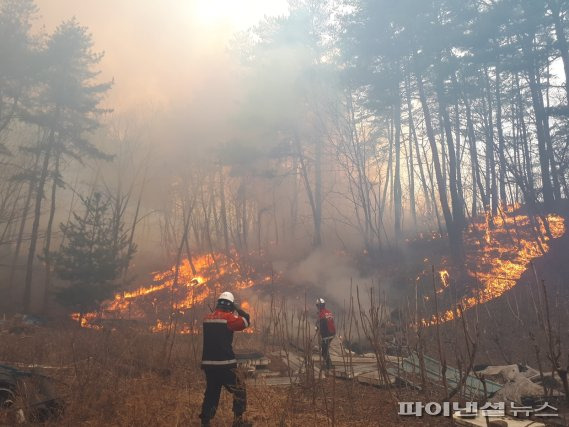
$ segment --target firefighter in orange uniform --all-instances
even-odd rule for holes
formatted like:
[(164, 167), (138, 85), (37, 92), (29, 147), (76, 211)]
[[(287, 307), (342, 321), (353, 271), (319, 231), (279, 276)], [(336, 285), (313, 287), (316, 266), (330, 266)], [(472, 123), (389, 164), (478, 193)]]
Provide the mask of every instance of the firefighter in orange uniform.
[(246, 408), (246, 391), (245, 384), (241, 381), (236, 372), (237, 363), (232, 345), (234, 332), (243, 330), (250, 325), (250, 315), (235, 305), (233, 293), (224, 291), (218, 298), (216, 308), (211, 314), (207, 315), (203, 322), (203, 349), (201, 366), (205, 373), (207, 383), (200, 417), (202, 426), (209, 426), (211, 420), (215, 415), (219, 401), (222, 387), (226, 388), (233, 396), (234, 427), (246, 427), (252, 425), (242, 419)]
[(316, 302), (316, 306), (318, 310), (318, 318), (316, 328), (319, 331), (321, 339), (321, 348), (322, 356), (326, 369), (332, 369), (332, 363), (329, 352), (330, 344), (336, 333), (334, 318), (332, 312), (325, 307), (325, 300), (319, 297)]

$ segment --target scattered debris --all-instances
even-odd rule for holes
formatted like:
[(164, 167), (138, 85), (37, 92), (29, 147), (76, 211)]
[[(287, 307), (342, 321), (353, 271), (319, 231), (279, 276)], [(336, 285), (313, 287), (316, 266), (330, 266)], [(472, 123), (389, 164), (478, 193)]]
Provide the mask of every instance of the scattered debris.
[(495, 366), (488, 366), (483, 369), (476, 369), (477, 374), (485, 377), (490, 376), (498, 378), (504, 383), (501, 387), (490, 399), (491, 402), (515, 402), (520, 404), (524, 404), (530, 402), (536, 403), (547, 400), (552, 401), (563, 397), (563, 393), (559, 389), (560, 385), (553, 376), (545, 376), (546, 387), (549, 391), (547, 395), (543, 386), (541, 376), (538, 371), (530, 367), (521, 365), (513, 364), (515, 365)]
[(62, 399), (56, 397), (52, 385), (52, 379), (46, 376), (36, 373), (27, 371), (23, 371), (7, 365), (0, 365), (0, 414), (5, 415), (11, 423), (17, 424), (30, 423), (41, 423), (56, 419), (63, 413), (64, 407), (64, 403)]
[(235, 355), (238, 365), (241, 369), (245, 371), (248, 377), (256, 377), (260, 375), (260, 371), (266, 371), (267, 366), (270, 364), (270, 360), (261, 353), (255, 352), (254, 353), (238, 354)]
[[(464, 383), (464, 387), (463, 394), (465, 398), (473, 400), (480, 398), (484, 399), (495, 394), (503, 386), (490, 380), (484, 380), (484, 383), (474, 375), (468, 375)], [(442, 384), (442, 367), (439, 361), (428, 356), (423, 355), (426, 377), (436, 384)], [(416, 353), (412, 353), (409, 357), (402, 360), (401, 367), (405, 372), (420, 374), (420, 362), (419, 357)], [(459, 384), (462, 377), (461, 372), (452, 367), (447, 366), (445, 376), (449, 389), (455, 389)]]
[(34, 332), (36, 328), (44, 326), (47, 322), (42, 318), (37, 316), (25, 314), (17, 314), (11, 317), (8, 317), (4, 314), (0, 320), (0, 333), (7, 334), (14, 334), (18, 335), (25, 334), (30, 334)]

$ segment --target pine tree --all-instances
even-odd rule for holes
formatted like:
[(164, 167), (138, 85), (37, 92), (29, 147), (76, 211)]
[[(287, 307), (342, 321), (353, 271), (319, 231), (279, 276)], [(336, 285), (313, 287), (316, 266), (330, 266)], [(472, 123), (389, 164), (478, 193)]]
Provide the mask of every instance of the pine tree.
[[(111, 159), (86, 138), (100, 126), (100, 116), (109, 110), (101, 109), (100, 104), (104, 95), (111, 88), (112, 82), (101, 83), (96, 79), (99, 73), (96, 69), (103, 55), (93, 52), (93, 41), (86, 27), (82, 27), (74, 18), (62, 23), (48, 39), (44, 49), (39, 54), (38, 63), (41, 68), (37, 89), (33, 98), (22, 110), (22, 118), (26, 123), (39, 126), (43, 133), (42, 142), (39, 148), (41, 154), (35, 191), (32, 226), (27, 257), (23, 299), (24, 311), (28, 312), (31, 308), (34, 269), (46, 188), (52, 180), (51, 205), (55, 207), (57, 189), (62, 184), (58, 166), (65, 158), (80, 161), (86, 157)], [(52, 261), (50, 257), (51, 229), (54, 216), (54, 207), (50, 211), (43, 255), (46, 271), (45, 292), (50, 293), (50, 272), (52, 268)]]
[(128, 250), (128, 242), (127, 235), (123, 231), (124, 224), (120, 223), (118, 228), (110, 206), (110, 201), (99, 193), (94, 193), (91, 197), (82, 198), (84, 209), (83, 215), (73, 212), (74, 219), (66, 225), (62, 224), (61, 228), (67, 238), (67, 242), (55, 256), (55, 272), (60, 279), (68, 282), (70, 286), (58, 289), (56, 296), (61, 304), (84, 313), (97, 307), (101, 301), (110, 297), (116, 288), (115, 280), (119, 277), (123, 267), (131, 258), (134, 252)]

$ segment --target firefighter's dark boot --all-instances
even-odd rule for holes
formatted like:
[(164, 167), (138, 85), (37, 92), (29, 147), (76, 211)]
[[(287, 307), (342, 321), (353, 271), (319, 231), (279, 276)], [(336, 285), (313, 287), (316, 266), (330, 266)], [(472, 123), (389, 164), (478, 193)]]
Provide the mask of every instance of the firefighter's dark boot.
[(235, 416), (232, 426), (235, 427), (252, 427), (252, 423), (244, 420), (242, 416)]
[(206, 420), (202, 419), (201, 422), (201, 427), (210, 427), (211, 425), (209, 420)]

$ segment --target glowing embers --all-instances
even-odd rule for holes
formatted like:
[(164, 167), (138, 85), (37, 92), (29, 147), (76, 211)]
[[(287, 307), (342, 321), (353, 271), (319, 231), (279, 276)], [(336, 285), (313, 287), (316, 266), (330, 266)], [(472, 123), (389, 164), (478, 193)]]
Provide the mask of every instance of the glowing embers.
[(208, 298), (213, 299), (216, 294), (224, 290), (242, 290), (256, 285), (270, 283), (273, 277), (259, 274), (250, 266), (240, 261), (235, 253), (230, 257), (223, 254), (207, 255), (187, 259), (165, 271), (153, 273), (153, 284), (132, 291), (117, 293), (113, 299), (103, 302), (98, 312), (86, 313), (81, 316), (76, 312), (71, 318), (81, 323), (81, 327), (101, 328), (103, 324), (112, 320), (137, 320), (148, 325), (151, 332), (171, 331), (174, 326), (177, 333), (188, 334), (197, 333), (199, 329), (189, 311), (194, 306), (203, 305)]
[(448, 270), (444, 269), (439, 271), (440, 280), (441, 286), (437, 291), (437, 293), (441, 293), (449, 286), (450, 282), (450, 276)]
[[(484, 221), (472, 223), (464, 234), (464, 241), (467, 271), (469, 275), (477, 279), (481, 287), (469, 295), (464, 297), (458, 302), (464, 311), (478, 304), (485, 303), (500, 296), (513, 287), (528, 268), (532, 260), (545, 254), (549, 251), (549, 239), (554, 238), (560, 238), (565, 232), (565, 223), (564, 218), (553, 214), (548, 215), (545, 220), (538, 216), (532, 217), (519, 212), (519, 206), (511, 206), (494, 217), (487, 215)], [(439, 322), (443, 322), (454, 319), (458, 314), (457, 308), (441, 313), (438, 318)], [(440, 273), (443, 290), (448, 284), (448, 272), (445, 280), (442, 270)], [(437, 318), (434, 314), (430, 320), (424, 320), (424, 324), (428, 325), (436, 323)]]
[(102, 327), (101, 326), (93, 323), (97, 316), (96, 313), (87, 313), (81, 316), (81, 314), (79, 313), (73, 313), (71, 316), (72, 319), (80, 323), (81, 327), (86, 327), (95, 329), (99, 329)]

